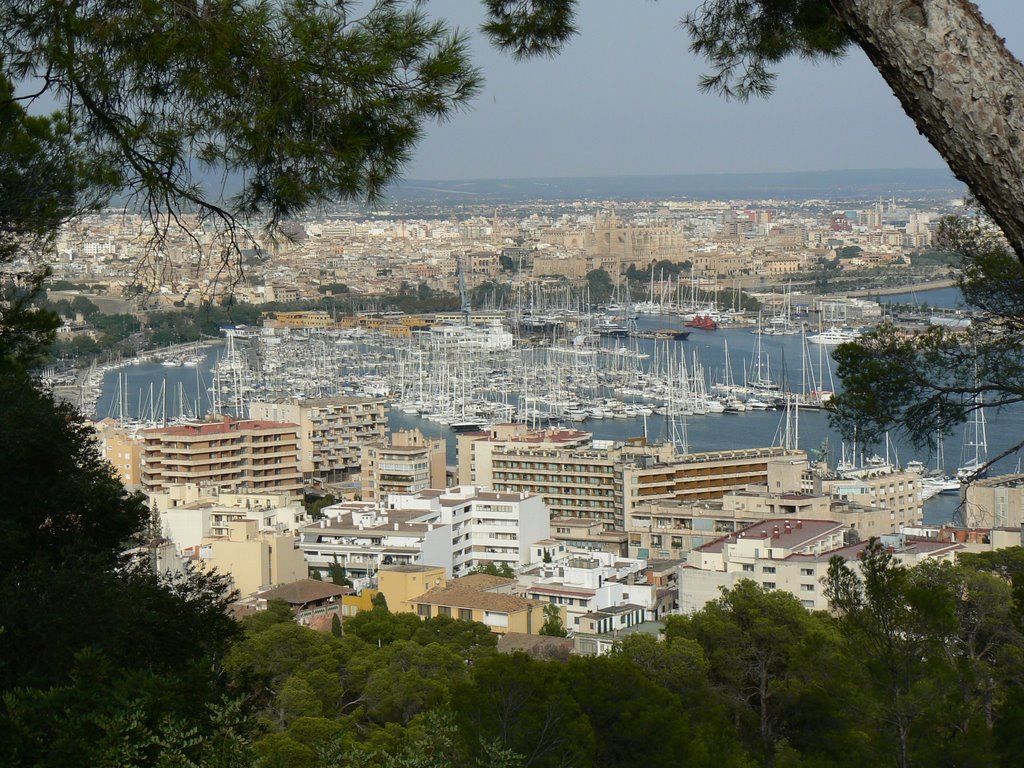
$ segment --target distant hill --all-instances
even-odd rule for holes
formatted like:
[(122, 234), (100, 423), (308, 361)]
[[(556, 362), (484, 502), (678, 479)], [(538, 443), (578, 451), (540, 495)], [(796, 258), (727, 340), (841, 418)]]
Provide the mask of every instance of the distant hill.
[(394, 202), (510, 203), (534, 200), (558, 200), (759, 199), (774, 198), (790, 200), (822, 199), (839, 200), (864, 200), (891, 196), (921, 198), (962, 196), (966, 188), (946, 169), (877, 169), (836, 171), (749, 174), (703, 174), (687, 175), (472, 180), (459, 181), (405, 180), (388, 189), (386, 199)]

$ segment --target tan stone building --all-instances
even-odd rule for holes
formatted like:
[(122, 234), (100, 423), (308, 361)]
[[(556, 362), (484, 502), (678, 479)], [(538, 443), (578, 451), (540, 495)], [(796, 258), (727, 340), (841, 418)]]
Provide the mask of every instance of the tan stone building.
[(362, 446), (361, 453), (362, 484), (364, 500), (382, 500), (392, 493), (415, 493), (428, 488), (444, 488), (446, 484), (446, 441), (442, 438), (431, 438), (426, 436), (417, 428), (393, 433), (389, 442), (375, 442)]
[(383, 398), (368, 398), (335, 396), (302, 400), (295, 398), (281, 399), (270, 402), (255, 402), (250, 404), (249, 413), (253, 419), (294, 423), (299, 426), (299, 452), (300, 468), (306, 481), (335, 482), (359, 473), (361, 465), (361, 450), (363, 445), (385, 440), (387, 428), (387, 404)]
[(128, 490), (137, 490), (141, 487), (142, 475), (141, 471), (143, 442), (140, 435), (127, 429), (114, 419), (104, 419), (94, 425), (101, 454), (113, 467), (118, 477)]
[[(310, 329), (326, 329), (336, 325), (330, 314), (321, 310), (308, 310), (310, 311), (272, 312), (264, 313), (262, 320), (265, 326), (271, 328)], [(283, 301), (283, 299), (267, 299), (272, 300)]]
[(254, 520), (238, 520), (228, 523), (226, 535), (204, 538), (200, 546), (189, 551), (190, 555), (198, 560), (205, 569), (231, 575), (233, 586), (243, 597), (272, 586), (291, 583), (308, 577), (308, 571), (302, 551), (297, 548), (295, 535), (260, 531), (258, 522)]
[[(383, 566), (377, 575), (379, 592), (384, 595), (392, 612), (412, 612), (424, 619), (441, 616), (467, 621), (476, 621), (486, 625), (496, 634), (514, 633), (538, 634), (544, 622), (544, 603), (512, 594), (516, 580), (482, 574), (475, 574), (456, 579), (446, 579), (444, 569), (421, 565)], [(565, 613), (563, 608), (562, 618), (565, 622)]]
[(483, 623), (495, 634), (514, 632), (537, 635), (544, 623), (544, 611), (545, 603), (501, 592), (485, 591), (459, 586), (454, 583), (448, 586), (435, 588), (409, 601), (418, 615), (425, 619), (435, 616), (447, 616), (458, 619)]
[(385, 596), (389, 610), (393, 612), (417, 612), (411, 601), (429, 590), (447, 585), (445, 567), (411, 564), (413, 565), (401, 565), (383, 566), (377, 574), (378, 591)]
[(886, 510), (889, 515), (891, 525), (896, 530), (905, 527), (920, 525), (923, 520), (923, 504), (919, 497), (920, 489), (920, 475), (910, 472), (880, 472), (876, 474), (866, 473), (850, 477), (825, 478), (820, 481), (820, 492), (864, 506)]
[(965, 523), (971, 527), (994, 528), (1012, 528), (1019, 529), (1024, 523), (1024, 474), (1009, 474), (978, 480), (968, 486), (964, 495), (965, 503)]
[(613, 212), (606, 217), (599, 214), (595, 219), (593, 230), (585, 239), (584, 248), (588, 256), (614, 276), (632, 265), (640, 269), (645, 268), (653, 261), (664, 260), (675, 262), (687, 260), (688, 256), (685, 238), (681, 231), (668, 224), (636, 224), (622, 220)]
[(492, 488), (494, 481), (494, 471), (493, 456), (514, 447), (522, 447), (545, 450), (578, 448), (589, 445), (592, 439), (591, 433), (569, 429), (555, 429), (543, 430), (531, 429), (526, 424), (497, 424), (485, 432), (475, 432), (463, 433), (457, 436), (458, 482), (465, 485), (474, 484)]
[(188, 484), (225, 490), (244, 490), (281, 493), (301, 496), (303, 486), (298, 457), (298, 426), (294, 424), (253, 420), (237, 420), (225, 417), (220, 421), (143, 430), (142, 485), (144, 491), (164, 491), (171, 485)]

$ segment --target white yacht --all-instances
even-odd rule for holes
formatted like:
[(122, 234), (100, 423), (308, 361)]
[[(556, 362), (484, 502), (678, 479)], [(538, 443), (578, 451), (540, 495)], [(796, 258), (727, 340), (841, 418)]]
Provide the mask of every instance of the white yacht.
[(827, 330), (821, 332), (807, 337), (807, 341), (811, 343), (826, 345), (837, 345), (857, 340), (862, 335), (859, 331), (851, 329), (842, 329), (833, 326)]

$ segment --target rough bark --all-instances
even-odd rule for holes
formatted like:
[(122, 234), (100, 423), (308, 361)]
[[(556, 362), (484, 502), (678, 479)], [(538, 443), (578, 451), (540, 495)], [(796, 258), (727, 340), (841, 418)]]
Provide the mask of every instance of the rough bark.
[(1002, 229), (1019, 259), (1024, 260), (1024, 67), (1007, 49), (1003, 40), (983, 18), (976, 5), (968, 0), (828, 0), (855, 40), (873, 62), (919, 130), (944, 157), (954, 174), (963, 181)]

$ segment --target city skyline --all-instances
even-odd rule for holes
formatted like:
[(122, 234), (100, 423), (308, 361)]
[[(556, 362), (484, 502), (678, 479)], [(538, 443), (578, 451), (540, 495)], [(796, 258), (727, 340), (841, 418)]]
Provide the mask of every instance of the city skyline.
[[(485, 76), (484, 88), (467, 112), (442, 125), (429, 125), (404, 174), (406, 180), (447, 180), (795, 172), (889, 168), (946, 168), (944, 160), (916, 130), (883, 80), (859, 49), (852, 49), (839, 64), (812, 64), (797, 59), (780, 64), (776, 92), (769, 98), (740, 103), (697, 91), (697, 77), (708, 70), (706, 64), (688, 51), (688, 38), (677, 22), (695, 3), (580, 3), (579, 33), (556, 58), (517, 62), (493, 50), (477, 29), (484, 15), (482, 4), (434, 0), (427, 10), (471, 33), (473, 57)], [(976, 4), (1015, 54), (1024, 50), (1024, 7), (1013, 0), (982, 0)]]

